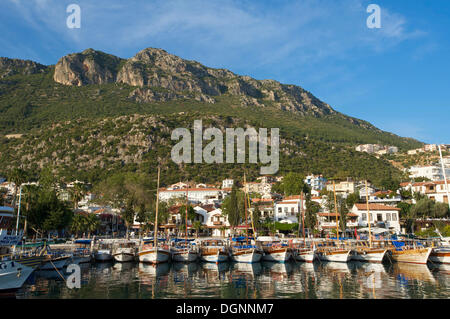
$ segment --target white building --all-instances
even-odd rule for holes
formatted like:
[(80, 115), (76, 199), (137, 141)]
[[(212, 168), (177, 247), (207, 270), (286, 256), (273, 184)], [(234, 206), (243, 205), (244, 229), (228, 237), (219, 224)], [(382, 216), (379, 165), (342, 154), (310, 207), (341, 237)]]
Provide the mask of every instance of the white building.
[(320, 191), (324, 189), (326, 186), (327, 180), (321, 175), (308, 175), (304, 180), (305, 183), (310, 186), (312, 190)]
[[(399, 208), (378, 204), (369, 204), (369, 217), (371, 226), (376, 226), (380, 223), (384, 223), (386, 227), (395, 231), (398, 233), (400, 232), (400, 218), (399, 214), (400, 210)], [(362, 204), (356, 203), (353, 207), (351, 211), (354, 214), (358, 215), (357, 222), (359, 226), (367, 227), (368, 223), (367, 204)]]
[(396, 206), (400, 201), (401, 203), (402, 199), (400, 195), (395, 193), (392, 191), (379, 191), (374, 193), (369, 196), (369, 203), (378, 204), (382, 204), (392, 206)]
[[(298, 215), (300, 211), (300, 205), (301, 201), (300, 199), (300, 195), (296, 195), (294, 196), (290, 196), (286, 197), (283, 201), (276, 203), (274, 209), (274, 220), (278, 222), (294, 223), (298, 223)], [(303, 207), (304, 209), (304, 204)]]
[(234, 180), (232, 179), (226, 179), (222, 181), (222, 189), (227, 189), (232, 188), (234, 184)]
[(328, 182), (326, 187), (327, 191), (333, 192), (334, 187), (336, 187), (335, 188), (336, 194), (341, 195), (345, 197), (349, 194), (354, 193), (356, 189), (356, 183), (349, 179), (347, 181), (343, 181), (338, 183), (335, 183), (335, 186), (333, 186), (333, 182)]
[(159, 200), (168, 202), (170, 199), (177, 198), (186, 198), (186, 194), (188, 196), (188, 200), (193, 203), (201, 203), (205, 204), (214, 203), (219, 201), (223, 198), (221, 190), (216, 188), (195, 188), (173, 189), (161, 188), (159, 191)]
[[(410, 167), (409, 172), (409, 177), (413, 179), (415, 178), (424, 177), (429, 179), (433, 181), (443, 180), (444, 178), (442, 167), (437, 165), (431, 165), (427, 166), (414, 166)], [(448, 178), (450, 175), (450, 168), (445, 168), (445, 172)]]
[[(449, 202), (445, 181), (441, 180), (442, 181), (423, 182), (413, 183), (401, 183), (400, 186), (405, 190), (412, 190), (413, 193), (420, 193), (427, 196), (429, 198), (438, 202), (447, 203)], [(450, 180), (448, 180), (447, 183), (450, 187)]]

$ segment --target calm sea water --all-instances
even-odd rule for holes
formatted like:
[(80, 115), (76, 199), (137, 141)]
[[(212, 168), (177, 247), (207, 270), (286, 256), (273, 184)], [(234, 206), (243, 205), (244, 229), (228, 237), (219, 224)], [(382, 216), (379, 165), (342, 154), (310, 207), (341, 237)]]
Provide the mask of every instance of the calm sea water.
[(263, 262), (256, 264), (224, 263), (219, 265), (206, 263), (174, 263), (155, 266), (139, 263), (97, 263), (81, 265), (82, 277), (80, 289), (69, 289), (56, 271), (37, 271), (16, 294), (17, 299), (38, 298), (210, 298), (241, 298), (245, 299), (266, 298), (289, 298), (308, 299), (325, 298), (330, 299), (417, 298), (450, 299), (450, 265), (412, 265), (404, 264), (382, 265), (356, 262), (344, 263), (316, 263), (312, 264), (292, 262), (284, 264)]

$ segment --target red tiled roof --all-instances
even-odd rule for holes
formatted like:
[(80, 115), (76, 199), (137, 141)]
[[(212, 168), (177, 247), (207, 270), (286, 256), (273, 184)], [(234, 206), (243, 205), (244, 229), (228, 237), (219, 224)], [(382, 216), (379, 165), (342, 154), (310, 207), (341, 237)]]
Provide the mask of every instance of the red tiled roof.
[[(369, 210), (379, 210), (390, 211), (394, 210), (399, 211), (402, 209), (394, 207), (380, 204), (376, 204), (370, 203), (369, 206)], [(367, 204), (363, 204), (357, 203), (354, 205), (356, 206), (358, 210), (365, 211), (367, 210)]]
[(187, 192), (204, 191), (219, 191), (219, 189), (217, 188), (191, 188), (187, 189), (185, 188), (181, 189), (169, 190), (166, 188), (161, 188), (160, 187), (159, 192), (181, 192), (185, 193)]
[[(322, 212), (324, 213), (318, 213), (319, 216), (326, 217), (336, 217), (336, 213)], [(347, 217), (358, 217), (358, 215), (353, 213), (349, 213), (348, 212)], [(340, 217), (340, 214), (338, 214), (338, 217)]]

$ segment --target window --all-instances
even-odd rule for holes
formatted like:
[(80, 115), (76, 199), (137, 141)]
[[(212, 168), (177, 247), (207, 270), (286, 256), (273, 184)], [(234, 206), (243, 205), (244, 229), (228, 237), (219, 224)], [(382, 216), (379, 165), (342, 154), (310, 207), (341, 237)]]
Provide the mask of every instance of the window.
[(391, 214), (390, 213), (386, 213), (386, 221), (391, 221)]
[(367, 219), (367, 214), (366, 213), (362, 213), (362, 221), (366, 221)]
[(281, 213), (282, 212), (282, 208), (280, 207), (278, 207), (278, 213)]
[(392, 213), (392, 221), (397, 221), (397, 213)]

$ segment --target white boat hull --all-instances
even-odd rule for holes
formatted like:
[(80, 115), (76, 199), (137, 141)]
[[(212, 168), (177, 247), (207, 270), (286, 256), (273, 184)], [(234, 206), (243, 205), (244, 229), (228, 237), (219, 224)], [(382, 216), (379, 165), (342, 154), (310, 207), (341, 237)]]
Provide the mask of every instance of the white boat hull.
[(294, 258), (298, 261), (312, 263), (316, 257), (316, 253), (313, 251), (300, 251), (295, 254)]
[(226, 253), (216, 252), (218, 253), (205, 255), (202, 254), (200, 257), (202, 261), (208, 262), (219, 263), (228, 261), (229, 257)]
[(264, 256), (261, 258), (265, 261), (276, 262), (285, 262), (289, 260), (291, 256), (291, 252), (287, 249), (279, 249), (281, 250), (277, 250), (268, 252), (265, 251)]
[(322, 261), (333, 262), (341, 262), (346, 263), (350, 261), (351, 259), (350, 250), (346, 251), (339, 251), (325, 252), (321, 252), (318, 254), (318, 258)]
[(94, 259), (97, 261), (109, 261), (113, 260), (113, 257), (110, 251), (98, 251), (94, 253)]
[(426, 264), (430, 255), (432, 251), (432, 248), (424, 248), (420, 249), (414, 249), (399, 251), (392, 251), (392, 259), (396, 262), (406, 263), (421, 264)]
[(121, 252), (120, 252), (113, 255), (114, 260), (118, 261), (119, 262), (130, 262), (135, 260), (135, 255), (131, 253)]
[(157, 264), (162, 263), (168, 262), (170, 258), (170, 251), (165, 249), (157, 248), (159, 249), (152, 249), (140, 251), (138, 254), (139, 256), (139, 261), (145, 263)]
[(195, 262), (198, 258), (198, 253), (193, 251), (174, 251), (176, 252), (172, 252), (172, 260), (176, 262)]
[(21, 288), (25, 282), (34, 270), (32, 267), (25, 266), (15, 261), (0, 261), (0, 291), (16, 290)]
[(382, 263), (383, 260), (386, 254), (387, 250), (375, 250), (373, 251), (367, 250), (365, 251), (354, 251), (354, 253), (351, 257), (352, 260), (364, 262), (381, 263)]
[(240, 263), (256, 263), (261, 261), (263, 255), (262, 252), (257, 251), (253, 249), (248, 252), (244, 251), (245, 252), (236, 251), (232, 252), (232, 253), (231, 257), (233, 261)]
[(439, 248), (434, 248), (429, 257), (429, 260), (434, 263), (450, 264), (450, 249), (448, 248), (443, 248), (445, 249)]

